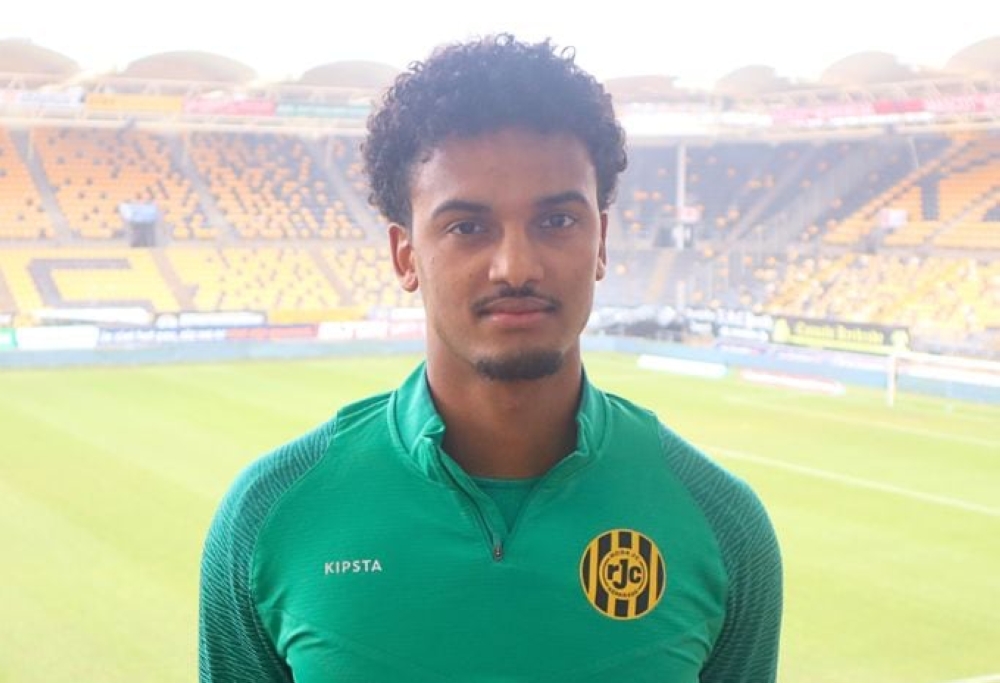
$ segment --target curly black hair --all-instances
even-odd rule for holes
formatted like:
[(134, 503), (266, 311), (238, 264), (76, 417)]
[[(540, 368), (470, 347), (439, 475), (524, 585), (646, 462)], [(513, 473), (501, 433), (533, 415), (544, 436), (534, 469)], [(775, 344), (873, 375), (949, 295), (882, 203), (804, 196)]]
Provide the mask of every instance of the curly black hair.
[(411, 218), (410, 183), (414, 164), (445, 139), (453, 136), (470, 137), (508, 127), (522, 127), (545, 134), (562, 132), (574, 135), (587, 147), (596, 171), (599, 207), (604, 211), (613, 200), (617, 179), (626, 166), (625, 135), (614, 114), (611, 97), (594, 77), (577, 66), (573, 49), (558, 50), (549, 40), (532, 44), (521, 42), (508, 33), (437, 48), (425, 62), (414, 62), (407, 71), (398, 76), (379, 106), (368, 118), (368, 137), (362, 147), (366, 173), (371, 187), (370, 200), (390, 222), (409, 227)]

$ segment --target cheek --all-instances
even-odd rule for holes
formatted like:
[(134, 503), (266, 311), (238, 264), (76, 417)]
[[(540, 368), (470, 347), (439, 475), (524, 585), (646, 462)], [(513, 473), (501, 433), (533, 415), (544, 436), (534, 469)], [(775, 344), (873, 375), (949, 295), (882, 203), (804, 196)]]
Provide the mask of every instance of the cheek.
[(570, 268), (574, 278), (594, 280), (596, 273), (600, 273), (602, 269), (602, 261), (599, 251), (591, 247), (578, 250), (573, 259), (573, 265), (565, 267)]
[(436, 302), (446, 302), (437, 304), (438, 312), (447, 313), (444, 309), (449, 308), (448, 299), (455, 296), (455, 287), (456, 277), (449, 271), (446, 259), (442, 259), (434, 254), (418, 262), (417, 267), (417, 272), (424, 299), (432, 299)]

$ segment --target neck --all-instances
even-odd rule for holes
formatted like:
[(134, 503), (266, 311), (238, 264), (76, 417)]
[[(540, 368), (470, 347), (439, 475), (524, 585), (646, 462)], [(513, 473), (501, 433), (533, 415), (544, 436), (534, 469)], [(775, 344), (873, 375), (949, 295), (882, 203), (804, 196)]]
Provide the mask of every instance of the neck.
[(474, 476), (515, 479), (541, 476), (575, 448), (577, 440), (576, 418), (582, 382), (582, 364), (578, 354), (573, 354), (555, 374), (538, 380), (508, 382), (485, 379), (474, 372), (451, 373), (428, 358), (427, 375), (435, 405), (445, 424), (444, 449), (465, 471)]

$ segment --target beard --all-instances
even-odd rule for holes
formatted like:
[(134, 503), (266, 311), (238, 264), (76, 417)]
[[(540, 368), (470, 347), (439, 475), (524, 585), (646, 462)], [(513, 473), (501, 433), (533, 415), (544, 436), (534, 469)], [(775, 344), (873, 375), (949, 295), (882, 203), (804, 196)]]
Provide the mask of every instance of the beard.
[(560, 370), (563, 364), (563, 354), (554, 350), (532, 350), (505, 357), (486, 358), (475, 361), (475, 368), (479, 375), (491, 381), (510, 382), (538, 380), (555, 374)]

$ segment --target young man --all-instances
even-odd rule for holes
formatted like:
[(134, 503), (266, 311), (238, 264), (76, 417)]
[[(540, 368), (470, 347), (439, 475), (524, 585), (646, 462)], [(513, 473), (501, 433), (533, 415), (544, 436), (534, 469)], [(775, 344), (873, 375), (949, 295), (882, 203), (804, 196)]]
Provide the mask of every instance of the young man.
[(594, 286), (605, 275), (607, 210), (625, 161), (624, 138), (602, 86), (549, 44), (525, 44), (503, 36), (444, 48), (400, 77), (372, 118), (364, 153), (374, 201), (388, 219), (391, 256), (402, 288), (421, 292), (427, 320), (426, 360), (398, 390), (345, 407), (326, 425), (258, 461), (242, 474), (220, 507), (206, 543), (202, 577), (200, 659), (201, 682), (291, 682), (587, 681), (761, 683), (775, 679), (781, 600), (780, 558), (771, 525), (753, 493), (665, 427), (649, 412), (594, 387), (583, 372), (579, 339), (591, 309)]

